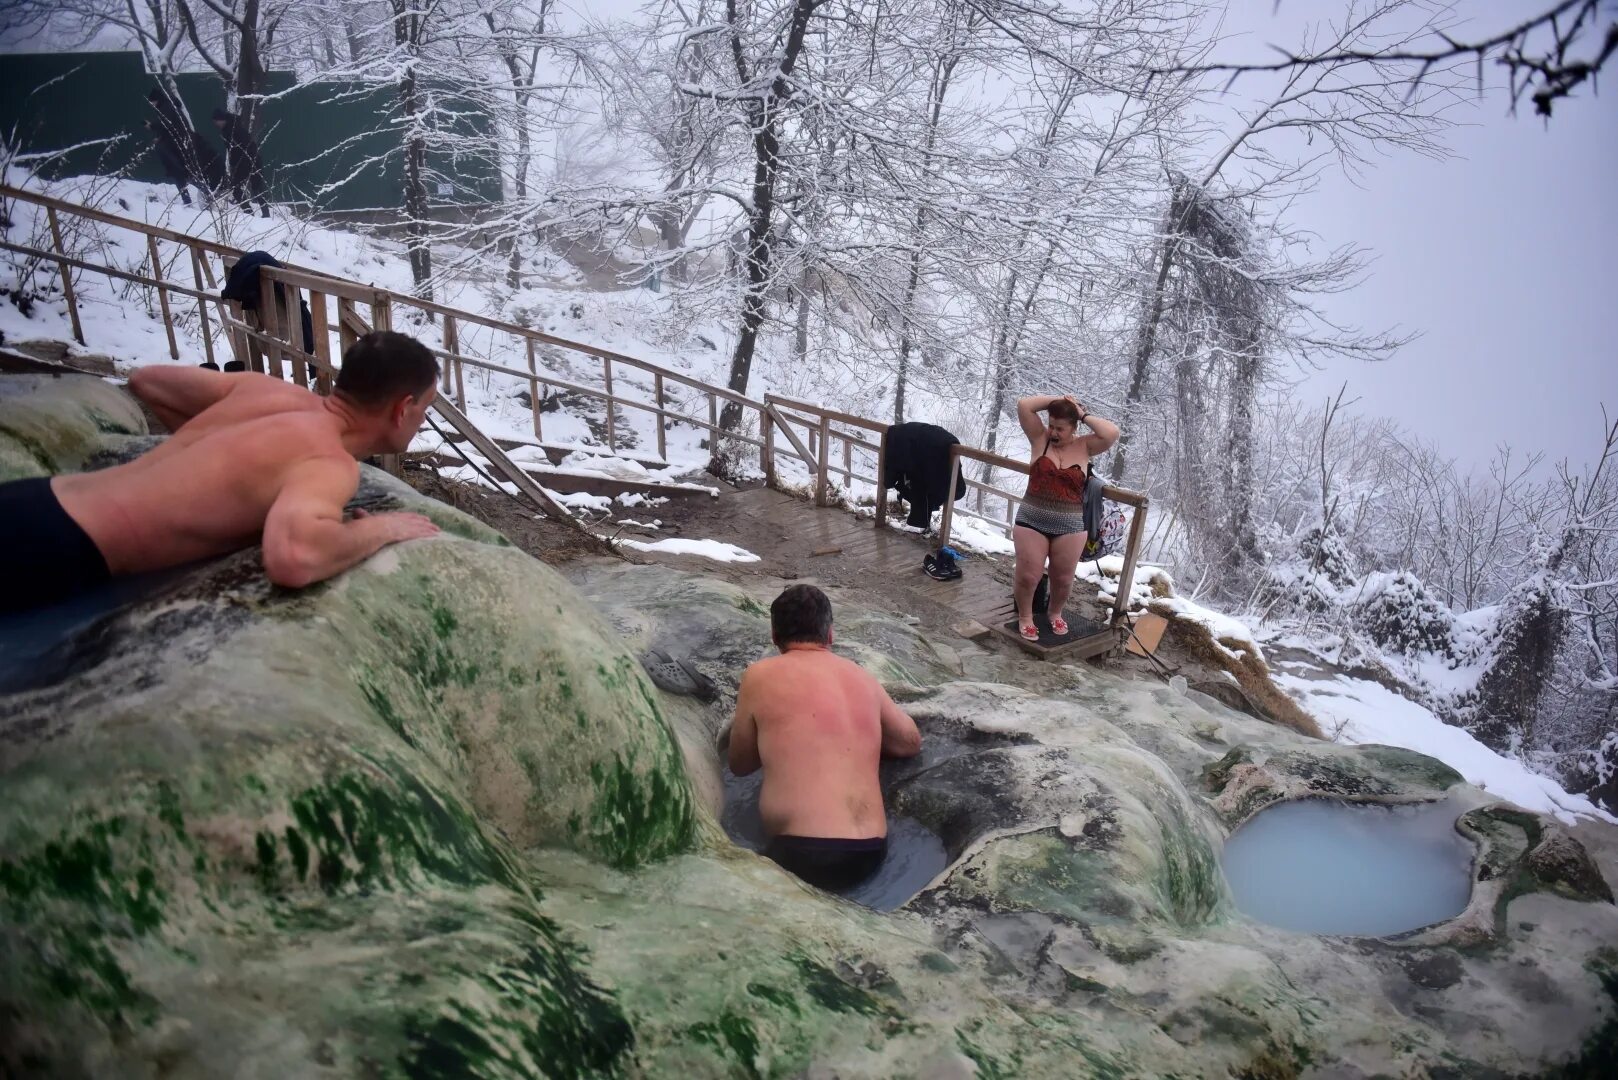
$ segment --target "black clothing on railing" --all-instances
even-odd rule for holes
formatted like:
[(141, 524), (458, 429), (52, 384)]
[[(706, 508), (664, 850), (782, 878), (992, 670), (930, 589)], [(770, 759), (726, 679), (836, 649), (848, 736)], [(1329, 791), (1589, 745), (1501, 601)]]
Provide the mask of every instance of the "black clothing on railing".
[[(888, 427), (884, 463), (886, 487), (897, 489), (899, 497), (909, 505), (907, 523), (913, 527), (927, 529), (933, 513), (943, 506), (948, 496), (951, 470), (950, 448), (960, 443), (958, 438), (947, 430), (936, 425), (911, 421)], [(953, 500), (958, 500), (966, 494), (966, 483), (963, 475), (957, 482)]]
[[(246, 311), (257, 311), (261, 294), (259, 272), (262, 267), (281, 267), (280, 263), (265, 251), (246, 252), (231, 269), (221, 293), (221, 299), (239, 302)], [(307, 304), (300, 300), (304, 353), (314, 353), (314, 332), (311, 312)], [(287, 307), (284, 295), (279, 298), (278, 308), (284, 313)], [(277, 283), (276, 289), (279, 295), (285, 287)]]

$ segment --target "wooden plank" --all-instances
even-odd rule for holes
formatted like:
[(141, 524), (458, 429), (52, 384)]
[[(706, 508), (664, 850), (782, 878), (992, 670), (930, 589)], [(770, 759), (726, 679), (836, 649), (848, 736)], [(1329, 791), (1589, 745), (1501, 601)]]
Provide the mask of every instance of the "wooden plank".
[[(156, 288), (168, 342), (170, 359), (178, 361), (179, 354), (167, 289), (161, 285)], [(147, 239), (150, 265), (153, 279), (161, 281), (163, 276), (156, 239), (148, 234)]]
[(960, 443), (951, 447), (951, 467), (950, 476), (945, 493), (945, 499), (942, 510), (939, 537), (940, 546), (949, 545), (954, 511), (955, 495), (961, 473), (961, 464)]
[[(458, 351), (455, 322), (454, 316), (445, 315), (443, 326), (443, 347), (446, 352), (453, 354)], [(453, 378), (452, 374), (453, 362), (446, 361), (442, 366), (440, 372), (440, 393), (446, 395), (453, 393)], [(464, 410), (464, 399), (460, 404)]]
[(348, 350), (368, 328), (355, 310), (354, 301), (339, 297), (338, 302), (338, 328), (340, 349), (346, 355)]
[(1114, 621), (1126, 618), (1130, 600), (1133, 578), (1141, 547), (1147, 510), (1147, 504), (1143, 495), (1142, 501), (1135, 509), (1126, 542), (1124, 559), (1114, 604)]
[(278, 313), (282, 317), (281, 336), (290, 347), (284, 352), (289, 359), (292, 378), (299, 386), (307, 388), (310, 380), (304, 352), (301, 330), (301, 294), (295, 290), (289, 290), (285, 293), (288, 302), (286, 307)]
[[(210, 321), (207, 309), (209, 304), (206, 300), (198, 299), (199, 319), (207, 363), (216, 366)], [(187, 248), (192, 266), (194, 283), (199, 293), (204, 289), (198, 252), (195, 247), (188, 244)]]
[(384, 291), (378, 290), (373, 293), (371, 302), (372, 314), (371, 326), (375, 331), (389, 331), (393, 330), (392, 305), (392, 295)]
[(603, 375), (603, 382), (605, 393), (606, 431), (609, 453), (616, 453), (615, 426), (615, 400), (613, 390), (613, 380), (611, 362), (610, 358), (602, 355)]
[[(192, 250), (194, 266), (200, 264), (201, 275), (216, 307), (216, 313), (222, 328), (228, 326), (228, 316), (233, 309), (240, 315), (239, 310), (225, 301), (204, 250), (203, 244), (188, 244)], [(234, 359), (242, 365), (243, 369), (247, 367), (249, 358), (246, 354), (245, 340), (233, 331), (228, 333)], [(202, 283), (198, 282), (198, 289), (202, 289)]]
[[(542, 392), (539, 380), (531, 377), (529, 381), (530, 387), (530, 400), (535, 440), (543, 440), (541, 413)], [(537, 375), (537, 368), (535, 342), (529, 337), (526, 341), (526, 351), (527, 365), (531, 375)]]
[(63, 294), (67, 304), (74, 338), (81, 345), (86, 344), (79, 314), (69, 264), (61, 257), (66, 255), (56, 208), (50, 205), (47, 209), (48, 222), (62, 283)]
[(309, 295), (312, 321), (315, 328), (314, 342), (316, 366), (316, 391), (323, 395), (331, 395), (334, 383), (334, 367), (331, 356), (330, 339), (326, 294), (312, 289)]
[(879, 421), (793, 400), (778, 395), (768, 394), (764, 397), (767, 403), (810, 414), (816, 417), (836, 421), (875, 432), (886, 432), (887, 426)]
[[(274, 295), (275, 283), (268, 275), (260, 273), (259, 278), (259, 300), (256, 316), (257, 327), (271, 339), (285, 340), (279, 329), (280, 318)], [(267, 363), (266, 372), (278, 380), (284, 378), (282, 359), (282, 349), (272, 343), (264, 351)]]
[(667, 457), (666, 438), (666, 423), (663, 416), (664, 408), (664, 380), (661, 373), (654, 373), (654, 397), (657, 413), (654, 417), (658, 455), (666, 461)]
[(775, 425), (767, 410), (760, 410), (760, 431), (763, 438), (763, 444), (761, 448), (761, 469), (764, 473), (766, 486), (773, 489), (777, 482), (775, 467), (775, 447), (774, 443)]
[(814, 469), (814, 458), (802, 442), (786, 423), (778, 411), (773, 406), (767, 406), (767, 412), (773, 423), (779, 426), (781, 431), (785, 434), (796, 452), (809, 468)]
[(451, 427), (466, 438), (490, 464), (503, 473), (505, 477), (549, 515), (581, 532), (587, 531), (562, 507), (545, 492), (534, 479), (510, 459), (508, 455), (486, 436), (457, 408), (444, 397), (435, 397), (432, 409), (449, 422)]
[(448, 335), (448, 340), (455, 343), (455, 348), (445, 347), (449, 351), (456, 354), (456, 358), (453, 362), (455, 391), (456, 400), (459, 408), (464, 411), (467, 407), (464, 377), (464, 364), (458, 355), (458, 331), (453, 320), (446, 317), (446, 331)]
[(828, 469), (830, 434), (829, 429), (829, 417), (822, 415), (818, 427), (819, 444), (815, 470), (814, 501), (817, 506), (823, 507), (828, 504)]
[[(1085, 659), (1104, 654), (1118, 645), (1118, 635), (1115, 630), (1105, 629), (1088, 634), (1077, 634), (1060, 644), (1049, 646), (1027, 640), (1017, 631), (1015, 618), (1007, 623), (997, 622), (991, 626), (993, 632), (1014, 642), (1025, 651), (1041, 659)], [(1036, 615), (1036, 621), (1042, 617)]]

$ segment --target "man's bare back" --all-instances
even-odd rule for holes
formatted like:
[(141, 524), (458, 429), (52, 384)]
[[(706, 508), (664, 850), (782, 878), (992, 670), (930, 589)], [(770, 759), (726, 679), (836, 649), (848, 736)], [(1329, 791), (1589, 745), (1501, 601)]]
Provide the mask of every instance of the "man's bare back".
[(236, 550), (258, 541), (271, 506), (286, 486), (288, 473), (305, 463), (319, 462), (353, 480), (349, 493), (358, 486), (358, 467), (341, 442), (338, 424), (314, 393), (262, 375), (246, 373), (230, 376), (234, 383), (226, 395), (185, 423), (160, 446), (129, 463), (97, 472), (57, 476), (51, 484), (64, 510), (81, 525), (101, 551), (113, 575), (150, 571)]
[[(276, 584), (297, 588), (331, 577), (388, 544), (437, 533), (429, 519), (413, 513), (361, 514), (345, 521), (344, 507), (358, 489), (358, 457), (406, 449), (432, 400), (437, 365), (426, 348), (400, 334), (367, 334), (346, 354), (336, 393), (329, 398), (257, 373), (227, 374), (168, 365), (138, 369), (129, 387), (173, 431), (169, 439), (132, 462), (101, 471), (53, 477), (46, 492), (41, 480), (0, 487), (25, 524), (10, 541), (16, 554), (56, 577), (32, 602), (48, 603), (100, 578), (156, 570), (234, 551), (263, 541), (265, 573)], [(52, 559), (53, 546), (95, 549)]]
[(743, 675), (731, 737), (730, 764), (738, 774), (764, 768), (760, 813), (766, 832), (773, 837), (878, 838), (886, 835), (886, 820), (878, 773), (881, 757), (911, 757), (920, 750), (920, 737), (913, 723), (869, 673), (821, 645), (787, 644), (781, 655), (755, 662)]

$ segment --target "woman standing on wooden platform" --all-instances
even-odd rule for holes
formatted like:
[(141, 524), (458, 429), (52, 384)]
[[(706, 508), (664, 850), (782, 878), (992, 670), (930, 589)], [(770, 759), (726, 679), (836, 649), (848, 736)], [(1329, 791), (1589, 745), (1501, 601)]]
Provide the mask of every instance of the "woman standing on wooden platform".
[[(1091, 459), (1109, 449), (1121, 434), (1116, 424), (1091, 414), (1070, 396), (1030, 396), (1018, 401), (1018, 419), (1030, 442), (1033, 457), (1025, 496), (1016, 514), (1013, 535), (1016, 557), (1014, 592), (1019, 631), (1026, 640), (1037, 641), (1039, 634), (1032, 612), (1033, 595), (1049, 564), (1049, 606), (1051, 629), (1059, 638), (1069, 632), (1063, 611), (1087, 537), (1084, 519), (1084, 497)], [(1090, 431), (1080, 435), (1080, 425), (1087, 425)], [(1046, 412), (1049, 422), (1042, 422), (1039, 413)]]

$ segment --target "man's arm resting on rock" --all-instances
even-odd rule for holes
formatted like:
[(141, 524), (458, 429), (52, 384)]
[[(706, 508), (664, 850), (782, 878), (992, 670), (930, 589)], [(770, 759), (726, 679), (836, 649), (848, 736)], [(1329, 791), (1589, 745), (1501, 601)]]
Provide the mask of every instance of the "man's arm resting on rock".
[(206, 369), (176, 365), (158, 364), (135, 369), (130, 375), (128, 384), (131, 392), (148, 407), (171, 432), (176, 431), (187, 421), (222, 399), (235, 388), (246, 375), (227, 374)]
[(440, 530), (426, 517), (412, 513), (365, 514), (357, 511), (353, 520), (344, 521), (342, 509), (357, 488), (356, 465), (332, 459), (313, 459), (294, 467), (267, 516), (263, 536), (263, 559), (266, 572), (273, 584), (296, 589), (327, 579), (360, 562), (387, 544), (434, 535)]
[(757, 725), (753, 712), (752, 693), (749, 686), (748, 673), (744, 673), (738, 692), (736, 711), (730, 731), (729, 740), (728, 763), (731, 770), (736, 776), (747, 775), (758, 770), (762, 765), (757, 742)]
[(877, 691), (880, 696), (881, 750), (883, 756), (890, 758), (907, 758), (915, 756), (921, 752), (922, 741), (920, 733), (913, 719), (893, 701), (884, 688), (878, 682)]

